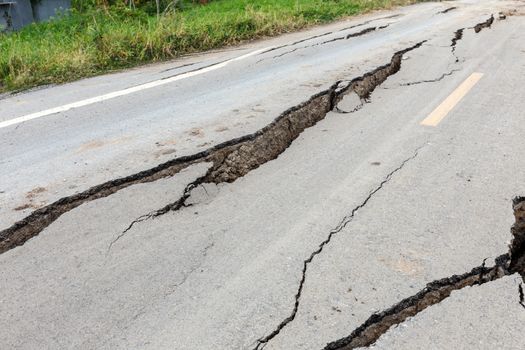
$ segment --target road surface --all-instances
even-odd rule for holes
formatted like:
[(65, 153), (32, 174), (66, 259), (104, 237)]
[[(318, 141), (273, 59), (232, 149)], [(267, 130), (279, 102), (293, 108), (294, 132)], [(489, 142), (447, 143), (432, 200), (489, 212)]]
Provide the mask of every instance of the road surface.
[[(501, 255), (507, 252), (511, 234), (513, 197), (525, 194), (525, 122), (525, 3), (521, 1), (458, 1), (421, 4), (375, 13), (292, 34), (160, 64), (0, 97), (0, 349), (347, 349), (366, 346), (382, 349), (468, 349), (525, 349), (525, 310), (520, 303), (521, 275), (501, 268)], [(413, 306), (439, 288), (443, 297), (430, 297), (424, 307)], [(401, 308), (410, 315), (400, 319)]]

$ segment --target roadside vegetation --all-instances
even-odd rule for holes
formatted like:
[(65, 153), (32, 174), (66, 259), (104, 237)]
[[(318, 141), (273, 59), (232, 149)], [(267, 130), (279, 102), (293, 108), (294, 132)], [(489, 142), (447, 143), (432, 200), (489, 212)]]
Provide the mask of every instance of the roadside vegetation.
[(34, 24), (18, 32), (0, 34), (0, 92), (24, 89), (44, 84), (60, 83), (140, 64), (174, 58), (181, 55), (236, 44), (246, 40), (275, 35), (327, 22), (376, 9), (411, 3), (416, 0), (199, 0), (170, 0), (128, 0), (124, 1), (98, 0), (74, 0), (72, 9), (68, 15), (62, 15), (50, 22)]

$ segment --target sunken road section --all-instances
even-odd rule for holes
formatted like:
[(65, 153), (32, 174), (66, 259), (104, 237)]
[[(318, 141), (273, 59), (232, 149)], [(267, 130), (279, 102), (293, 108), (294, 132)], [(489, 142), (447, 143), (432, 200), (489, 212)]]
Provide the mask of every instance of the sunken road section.
[[(426, 41), (423, 41), (393, 54), (390, 62), (350, 81), (339, 81), (326, 90), (314, 95), (308, 100), (285, 111), (267, 126), (251, 134), (225, 142), (198, 153), (174, 159), (147, 170), (125, 177), (106, 182), (74, 195), (62, 198), (55, 202), (35, 211), (25, 218), (17, 222), (10, 227), (0, 232), (0, 254), (22, 244), (38, 234), (63, 214), (87, 202), (108, 196), (122, 189), (135, 184), (151, 182), (166, 177), (172, 176), (190, 165), (202, 162), (212, 162), (207, 174), (192, 183), (191, 188), (203, 183), (211, 183), (232, 182), (265, 163), (278, 157), (305, 129), (313, 126), (335, 108), (346, 93), (354, 92), (363, 99), (368, 99), (375, 88), (389, 77), (401, 69), (402, 55), (421, 46)], [(182, 200), (176, 208), (180, 208), (184, 204)]]

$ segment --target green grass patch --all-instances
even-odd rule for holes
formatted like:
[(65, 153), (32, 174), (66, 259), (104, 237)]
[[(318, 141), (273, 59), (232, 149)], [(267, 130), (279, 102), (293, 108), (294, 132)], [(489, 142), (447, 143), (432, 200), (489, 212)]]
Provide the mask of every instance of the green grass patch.
[(182, 7), (157, 17), (155, 8), (148, 4), (132, 10), (122, 4), (103, 7), (91, 6), (84, 9), (80, 2), (70, 14), (50, 22), (31, 25), (16, 33), (0, 34), (0, 92), (24, 89), (44, 84), (61, 83), (139, 64), (175, 58), (181, 55), (240, 43), (245, 40), (275, 35), (304, 28), (311, 25), (325, 23), (374, 9), (415, 2), (415, 0), (212, 0), (208, 5), (196, 5), (189, 1), (182, 2)]

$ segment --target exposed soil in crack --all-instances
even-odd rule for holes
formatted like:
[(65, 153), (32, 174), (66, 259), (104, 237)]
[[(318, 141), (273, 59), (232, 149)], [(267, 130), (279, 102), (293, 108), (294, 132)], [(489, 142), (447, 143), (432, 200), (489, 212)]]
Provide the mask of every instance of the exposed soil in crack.
[(492, 14), (491, 17), (485, 21), (477, 24), (473, 27), (476, 34), (477, 33), (478, 33), (485, 28), (490, 28), (494, 21), (494, 17)]
[[(485, 262), (462, 275), (456, 275), (432, 282), (416, 294), (403, 300), (384, 311), (372, 315), (348, 336), (328, 344), (323, 350), (348, 350), (363, 347), (367, 347), (375, 343), (380, 336), (387, 332), (390, 328), (403, 322), (408, 318), (416, 315), (425, 309), (440, 302), (450, 296), (451, 292), (470, 286), (479, 285), (490, 282), (511, 274), (518, 273), (524, 278), (525, 274), (525, 197), (518, 197), (513, 200), (513, 206), (515, 222), (511, 229), (513, 238), (509, 248), (509, 252), (498, 257), (492, 267), (485, 267)], [(519, 290), (520, 303), (523, 307), (523, 290), (520, 283)]]
[[(403, 54), (421, 46), (423, 41), (411, 47), (393, 54), (391, 62), (348, 82), (337, 82), (328, 90), (312, 97), (309, 101), (284, 113), (281, 119), (277, 120), (264, 130), (255, 138), (218, 150), (204, 160), (213, 163), (207, 174), (190, 184), (183, 196), (173, 203), (168, 205), (161, 209), (140, 217), (132, 222), (117, 238), (118, 240), (137, 223), (160, 216), (170, 211), (178, 210), (185, 206), (185, 202), (191, 196), (191, 190), (201, 184), (208, 183), (230, 183), (243, 176), (252, 170), (267, 162), (276, 158), (307, 128), (311, 127), (321, 120), (331, 111), (337, 111), (341, 113), (349, 113), (338, 110), (337, 105), (347, 93), (356, 93), (362, 101), (368, 101), (373, 91), (389, 77), (399, 71)], [(361, 105), (356, 110), (361, 109)]]
[(512, 240), (509, 249), (510, 260), (509, 269), (511, 271), (520, 273), (522, 279), (525, 279), (525, 197), (516, 197), (513, 201), (513, 207), (515, 222), (511, 228)]
[[(458, 41), (462, 40), (465, 28), (460, 28), (454, 32), (454, 35), (451, 41), (451, 51), (455, 58), (456, 58), (455, 61), (457, 64), (460, 60), (455, 51), (456, 50), (456, 46)], [(491, 17), (485, 21), (477, 24), (473, 28), (475, 32), (475, 33), (479, 33), (483, 28), (490, 28), (494, 21), (494, 17), (492, 14)]]
[(458, 40), (459, 42), (463, 37), (464, 28), (460, 28), (454, 32), (454, 35), (451, 41), (451, 51), (455, 58), (455, 62), (457, 63), (459, 62), (459, 58), (456, 54), (455, 51)]
[(0, 232), (0, 254), (24, 243), (38, 234), (63, 214), (87, 202), (108, 196), (131, 185), (150, 182), (176, 174), (183, 169), (193, 164), (204, 162), (209, 162), (213, 164), (206, 174), (189, 185), (181, 198), (165, 207), (136, 220), (143, 221), (150, 217), (162, 215), (167, 212), (180, 209), (184, 205), (192, 189), (202, 183), (215, 183), (232, 182), (263, 164), (276, 158), (306, 129), (314, 125), (325, 117), (336, 106), (346, 93), (355, 92), (363, 99), (367, 99), (377, 86), (400, 70), (402, 55), (421, 46), (425, 40), (392, 55), (391, 62), (348, 82), (338, 82), (328, 89), (313, 96), (307, 101), (285, 111), (267, 126), (251, 134), (222, 143), (199, 153), (174, 159), (147, 170), (95, 186), (83, 192), (63, 198), (32, 213), (27, 217), (17, 222), (10, 227)]
[(92, 187), (85, 191), (74, 195), (62, 198), (53, 203), (35, 211), (25, 218), (17, 222), (10, 227), (0, 232), (0, 254), (17, 246), (23, 245), (26, 241), (35, 236), (57, 219), (63, 214), (87, 202), (106, 197), (120, 190), (135, 184), (151, 182), (167, 177), (175, 175), (181, 170), (196, 162), (200, 161), (211, 151), (205, 151), (190, 156), (178, 158), (159, 165), (153, 168), (125, 177), (114, 180)]
[(392, 57), (389, 63), (378, 67), (360, 77), (351, 80), (345, 88), (338, 88), (337, 93), (335, 107), (346, 94), (354, 92), (358, 95), (361, 100), (369, 100), (372, 94), (375, 90), (378, 87), (390, 76), (396, 74), (401, 68), (402, 59), (404, 54), (415, 49), (420, 47), (427, 40), (424, 40), (406, 49), (396, 52)]
[[(356, 93), (362, 101), (369, 99), (373, 91), (380, 85), (390, 76), (398, 72), (401, 67), (402, 58), (405, 53), (421, 46), (425, 41), (406, 49), (398, 52), (393, 55), (390, 63), (379, 67), (361, 77), (352, 80), (345, 88), (336, 90), (335, 102), (332, 106), (337, 107), (338, 102), (347, 94), (351, 92)], [(320, 244), (317, 250), (312, 253), (309, 258), (304, 261), (302, 275), (295, 298), (294, 306), (290, 315), (286, 318), (271, 332), (267, 335), (259, 339), (254, 349), (261, 349), (272, 339), (279, 334), (281, 330), (295, 318), (300, 302), (301, 293), (306, 279), (306, 273), (309, 265), (315, 256), (321, 253), (325, 245), (329, 243), (333, 236), (342, 230), (353, 218), (357, 210), (365, 206), (372, 196), (383, 187), (384, 184), (388, 182), (394, 173), (398, 171), (410, 160), (417, 156), (417, 150), (414, 156), (406, 160), (397, 168), (388, 175), (369, 195), (360, 205), (353, 209), (349, 215), (345, 217), (337, 227), (329, 233), (327, 239)]]
[(407, 163), (417, 157), (420, 147), (415, 151), (414, 155), (404, 160), (399, 166), (389, 173), (387, 175), (368, 195), (358, 206), (354, 207), (348, 215), (344, 217), (336, 227), (330, 231), (326, 239), (320, 243), (317, 249), (311, 253), (309, 257), (303, 262), (303, 266), (301, 278), (295, 298), (295, 302), (291, 314), (282, 321), (272, 332), (258, 340), (254, 350), (261, 350), (274, 338), (291, 322), (295, 319), (300, 303), (300, 301), (306, 278), (308, 268), (313, 259), (322, 252), (325, 246), (329, 244), (334, 236), (342, 231), (353, 219), (356, 213), (365, 206), (378, 191), (379, 191), (390, 181), (394, 174), (401, 170)]
[(429, 283), (426, 287), (415, 295), (405, 299), (388, 309), (379, 313), (374, 314), (348, 336), (344, 338), (328, 344), (324, 349), (327, 350), (345, 350), (368, 346), (372, 344), (389, 329), (393, 326), (403, 322), (408, 318), (414, 316), (428, 307), (440, 302), (449, 296), (452, 291), (479, 284), (481, 284), (495, 280), (507, 274), (504, 267), (497, 265), (491, 268), (480, 266), (475, 268), (471, 271), (462, 275), (456, 275)]
[(523, 289), (523, 283), (520, 283), (518, 287), (518, 290), (519, 302), (522, 307), (525, 308), (525, 295)]

